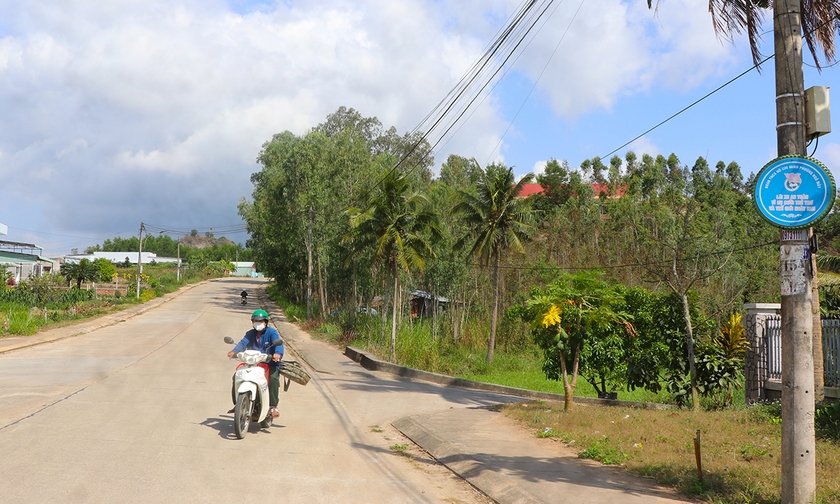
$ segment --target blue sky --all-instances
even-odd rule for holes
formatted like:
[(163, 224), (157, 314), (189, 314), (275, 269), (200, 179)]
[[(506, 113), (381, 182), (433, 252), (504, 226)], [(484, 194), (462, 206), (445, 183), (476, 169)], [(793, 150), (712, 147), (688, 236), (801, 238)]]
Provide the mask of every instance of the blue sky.
[[(250, 179), (261, 144), (285, 129), (301, 135), (343, 104), (405, 132), (413, 129), (468, 69), (519, 5), (521, 0), (324, 0), (319, 2), (223, 0), (79, 0), (75, 2), (0, 0), (0, 178), (3, 182), (0, 222), (9, 226), (9, 235), (0, 239), (36, 243), (53, 257), (117, 236), (136, 235), (141, 221), (174, 231), (210, 230), (245, 243), (236, 204), (251, 193)], [(552, 156), (577, 167), (584, 159), (605, 155), (752, 66), (746, 40), (719, 41), (713, 33), (706, 0), (661, 0), (657, 16), (640, 0), (559, 0), (545, 25), (511, 62), (501, 78), (436, 153), (437, 166), (451, 153), (477, 159), (482, 165), (499, 160), (516, 167), (517, 175), (539, 170)], [(767, 62), (760, 75), (755, 70), (618, 153), (677, 154), (684, 164), (692, 165), (698, 156), (740, 164), (745, 177), (776, 156), (773, 61)], [(840, 176), (840, 144), (833, 134), (822, 137), (815, 155)], [(806, 85), (838, 86), (838, 67), (828, 67), (820, 75), (806, 66)], [(772, 51), (772, 35), (765, 35), (763, 53)]]

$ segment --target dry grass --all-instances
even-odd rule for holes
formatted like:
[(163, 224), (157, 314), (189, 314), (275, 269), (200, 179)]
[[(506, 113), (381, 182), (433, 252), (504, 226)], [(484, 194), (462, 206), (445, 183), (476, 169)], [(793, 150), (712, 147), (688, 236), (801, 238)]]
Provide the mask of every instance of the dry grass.
[[(627, 408), (575, 405), (575, 411), (563, 413), (561, 403), (532, 402), (501, 407), (507, 415), (520, 421), (539, 437), (550, 437), (576, 448), (588, 458), (622, 463), (629, 470), (650, 477), (683, 493), (712, 503), (780, 503), (780, 477), (781, 426), (777, 416), (765, 406), (713, 412), (694, 412), (682, 410), (658, 411)], [(837, 444), (817, 441), (817, 503), (840, 503), (840, 448)], [(694, 439), (700, 429), (703, 473), (703, 484), (698, 481), (694, 450)]]

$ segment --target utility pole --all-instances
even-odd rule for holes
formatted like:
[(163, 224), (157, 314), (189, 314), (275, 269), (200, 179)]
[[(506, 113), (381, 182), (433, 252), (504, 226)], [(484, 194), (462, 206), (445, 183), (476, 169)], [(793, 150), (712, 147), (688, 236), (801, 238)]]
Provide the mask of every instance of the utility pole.
[(177, 243), (177, 261), (176, 280), (179, 285), (180, 283), (180, 271), (181, 267), (180, 250), (180, 243), (181, 237), (179, 236)]
[[(781, 230), (781, 246), (780, 255), (782, 282), (781, 310), (782, 326), (782, 458), (781, 503), (786, 504), (813, 504), (816, 495), (814, 413), (813, 304), (812, 286), (814, 271), (811, 267), (809, 237), (812, 233), (810, 229)], [(775, 0), (773, 4), (775, 59), (777, 138), (778, 156), (806, 156), (805, 127), (805, 109), (800, 0)]]
[(140, 294), (140, 281), (142, 273), (142, 236), (144, 229), (144, 223), (141, 222), (139, 234), (138, 239), (139, 239), (138, 254), (138, 271), (136, 285), (136, 296), (139, 300)]

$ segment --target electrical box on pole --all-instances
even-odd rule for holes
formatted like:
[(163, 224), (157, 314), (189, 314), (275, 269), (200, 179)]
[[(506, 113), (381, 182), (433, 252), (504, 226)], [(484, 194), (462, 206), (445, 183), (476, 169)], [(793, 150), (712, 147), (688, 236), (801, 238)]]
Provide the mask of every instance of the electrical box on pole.
[(814, 86), (805, 90), (806, 137), (810, 140), (831, 132), (830, 108), (829, 95), (829, 87), (825, 86)]

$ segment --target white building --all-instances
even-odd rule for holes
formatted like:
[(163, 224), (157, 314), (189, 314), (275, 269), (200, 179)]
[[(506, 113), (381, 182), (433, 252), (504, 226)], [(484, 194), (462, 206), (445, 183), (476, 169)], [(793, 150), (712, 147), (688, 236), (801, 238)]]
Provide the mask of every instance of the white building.
[(10, 272), (16, 283), (29, 278), (43, 275), (57, 270), (57, 266), (56, 262), (41, 256), (42, 252), (41, 248), (34, 244), (5, 241), (0, 241), (0, 270), (4, 270)]
[[(138, 252), (104, 252), (98, 251), (91, 254), (75, 254), (63, 256), (66, 263), (78, 263), (83, 259), (87, 259), (91, 261), (102, 258), (106, 259), (113, 263), (123, 263), (127, 260), (131, 264), (136, 265), (138, 260)], [(170, 263), (177, 264), (179, 259), (168, 257), (158, 257), (155, 253), (149, 252), (141, 252), (140, 257), (142, 264), (159, 263)]]

